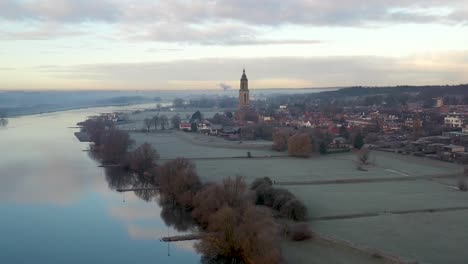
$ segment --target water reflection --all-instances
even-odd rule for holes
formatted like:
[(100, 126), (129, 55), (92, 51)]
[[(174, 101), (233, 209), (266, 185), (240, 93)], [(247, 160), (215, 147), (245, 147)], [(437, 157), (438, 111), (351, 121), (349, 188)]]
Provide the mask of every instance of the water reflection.
[(8, 125), (8, 121), (6, 112), (2, 111), (0, 111), (0, 127), (4, 127)]
[[(76, 130), (70, 128), (87, 117), (102, 112), (114, 111), (116, 108), (95, 108), (12, 118), (7, 129), (0, 129), (0, 209), (2, 213), (0, 219), (0, 263), (46, 263), (50, 264), (67, 263), (75, 264), (82, 263), (152, 263), (156, 259), (161, 263), (199, 263), (199, 258), (190, 243), (171, 244), (173, 254), (167, 258), (167, 244), (159, 242), (159, 237), (168, 235), (168, 228), (161, 216), (162, 208), (155, 202), (148, 203), (143, 201), (153, 201), (158, 198), (155, 191), (142, 191), (125, 194), (126, 203), (122, 203), (123, 194), (115, 191), (119, 188), (136, 186), (147, 187), (149, 183), (137, 177), (115, 171), (108, 173), (113, 168), (98, 168), (99, 163), (89, 157), (90, 153), (82, 150), (88, 149), (88, 144), (79, 142), (72, 133)], [(169, 235), (177, 235), (177, 230), (169, 228)]]
[(136, 191), (131, 191), (138, 198), (147, 202), (157, 201), (161, 208), (162, 209), (160, 215), (166, 224), (171, 227), (180, 232), (185, 232), (194, 231), (196, 226), (191, 216), (191, 213), (185, 209), (173, 204), (162, 203), (159, 198), (159, 194), (156, 187), (151, 180), (135, 173), (130, 173), (118, 167), (105, 167), (105, 177), (108, 183), (109, 188), (116, 191), (119, 190), (126, 190), (139, 189)]

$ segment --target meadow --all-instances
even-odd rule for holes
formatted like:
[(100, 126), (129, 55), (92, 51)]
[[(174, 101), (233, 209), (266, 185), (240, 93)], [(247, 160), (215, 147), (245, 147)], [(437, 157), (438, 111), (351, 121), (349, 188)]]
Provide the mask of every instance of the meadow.
[[(466, 219), (468, 212), (468, 194), (455, 189), (456, 182), (454, 178), (433, 179), (430, 177), (446, 175), (454, 177), (462, 172), (462, 167), (455, 164), (386, 152), (372, 151), (367, 171), (357, 170), (355, 153), (346, 153), (321, 156), (317, 155), (307, 159), (287, 157), (287, 153), (276, 152), (266, 147), (252, 148), (240, 146), (232, 147), (228, 144), (211, 148), (206, 139), (191, 134), (189, 139), (175, 132), (167, 131), (146, 133), (130, 132), (131, 137), (139, 144), (146, 142), (151, 143), (157, 150), (162, 160), (186, 157), (193, 161), (202, 180), (215, 182), (229, 176), (242, 175), (250, 182), (259, 177), (269, 177), (277, 183), (299, 182), (295, 184), (279, 186), (289, 190), (305, 203), (309, 212), (309, 224), (315, 232), (386, 252), (409, 259), (430, 263), (466, 263), (467, 254), (462, 247), (468, 243), (468, 223)], [(283, 242), (284, 256), (292, 263), (320, 263), (320, 259), (325, 259), (331, 263), (340, 263), (344, 260), (348, 263), (384, 263), (382, 260), (344, 246), (312, 239), (304, 242)], [(360, 179), (383, 179), (379, 182), (346, 182)], [(325, 184), (317, 184), (313, 181), (332, 181), (345, 179), (345, 182), (329, 182)], [(250, 151), (253, 158), (247, 158), (246, 151)], [(436, 213), (420, 211), (436, 209)], [(418, 180), (411, 177), (425, 177)], [(313, 182), (308, 185), (301, 182)], [(196, 140), (204, 141), (197, 144)]]

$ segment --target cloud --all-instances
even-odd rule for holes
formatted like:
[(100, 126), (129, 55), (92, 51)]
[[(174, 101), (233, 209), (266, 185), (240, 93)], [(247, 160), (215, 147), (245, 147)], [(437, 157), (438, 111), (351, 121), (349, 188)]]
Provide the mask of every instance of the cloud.
[(72, 0), (32, 0), (28, 1), (10, 0), (4, 0), (0, 2), (0, 18), (7, 20), (34, 20), (51, 21), (69, 23), (96, 21), (114, 22), (119, 17), (121, 6), (116, 5), (116, 2), (104, 0), (100, 1), (88, 0), (82, 0), (78, 1)]
[[(193, 43), (207, 45), (314, 44), (315, 40), (292, 39), (268, 40), (261, 38), (261, 29), (270, 29), (288, 25), (311, 26), (331, 26), (358, 27), (381, 26), (405, 23), (421, 23), (466, 24), (468, 20), (468, 3), (463, 0), (391, 0), (332, 0), (328, 1), (306, 0), (236, 0), (194, 0), (190, 1), (180, 0), (163, 1), (143, 0), (138, 1), (124, 0), (105, 0), (101, 1), (87, 0), (30, 0), (26, 1), (16, 0), (2, 0), (0, 4), (0, 19), (21, 23), (33, 21), (37, 23), (56, 23), (80, 27), (89, 22), (100, 23), (111, 26), (119, 38), (127, 39), (148, 40), (163, 42)], [(43, 33), (43, 38), (53, 38), (58, 35), (67, 37), (67, 32), (50, 30)], [(38, 40), (41, 32), (34, 34)]]
[(73, 37), (82, 36), (86, 34), (84, 31), (73, 29), (54, 23), (40, 23), (37, 27), (33, 27), (33, 29), (21, 30), (8, 30), (0, 29), (0, 40), (42, 40), (60, 38), (69, 37)]
[[(106, 0), (102, 1), (86, 0), (32, 0), (28, 1), (10, 0), (5, 0), (0, 3), (0, 17), (5, 19), (14, 20), (31, 19), (67, 22), (99, 21), (108, 22), (142, 23), (164, 22), (171, 23), (199, 24), (207, 22), (214, 22), (239, 21), (247, 24), (264, 25), (299, 24), (328, 25), (357, 25), (368, 22), (379, 22), (387, 20), (398, 21), (401, 17), (403, 21), (427, 22), (444, 18), (456, 22), (466, 21), (467, 17), (459, 14), (467, 11), (468, 6), (465, 0), (396, 0), (392, 1), (382, 0), (333, 0), (327, 1), (305, 0), (259, 0), (255, 1), (245, 0), (195, 0), (189, 1), (179, 0), (163, 1), (143, 0), (139, 1), (121, 0)], [(414, 16), (393, 16), (388, 14), (400, 14), (409, 12), (398, 12), (406, 9), (419, 11), (411, 12)], [(439, 14), (438, 10), (450, 8), (450, 12)]]
[(83, 65), (64, 67), (58, 66), (42, 68), (43, 73), (68, 83), (72, 80), (88, 81), (99, 87), (104, 87), (120, 89), (192, 89), (196, 88), (209, 89), (219, 89), (220, 83), (237, 88), (243, 65), (246, 67), (251, 89), (266, 88), (291, 88), (337, 86), (370, 85), (382, 85), (455, 84), (468, 82), (465, 75), (468, 70), (468, 51), (457, 52), (430, 54), (420, 54), (401, 58), (368, 56), (305, 57), (275, 57), (242, 59), (232, 58), (209, 58), (193, 60), (182, 60), (166, 62), (131, 63)]
[(297, 39), (264, 39), (256, 37), (261, 34), (257, 29), (249, 27), (248, 25), (231, 23), (221, 24), (213, 24), (200, 26), (198, 25), (190, 25), (166, 23), (158, 23), (142, 29), (137, 26), (129, 26), (124, 29), (124, 33), (129, 39), (134, 40), (156, 41), (165, 42), (171, 42), (185, 44), (194, 43), (204, 45), (226, 45), (230, 46), (249, 45), (291, 45), (318, 44), (322, 42), (317, 40)]

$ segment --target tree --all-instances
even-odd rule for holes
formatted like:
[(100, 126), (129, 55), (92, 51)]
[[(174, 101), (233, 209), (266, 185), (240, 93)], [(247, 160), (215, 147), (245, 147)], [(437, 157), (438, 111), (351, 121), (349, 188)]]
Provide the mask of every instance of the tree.
[(176, 204), (187, 209), (193, 208), (193, 198), (200, 189), (201, 187), (201, 183), (195, 169), (195, 165), (189, 160), (182, 158), (177, 158), (177, 159), (167, 162), (161, 166), (161, 174), (158, 183), (160, 187), (161, 195), (161, 202), (163, 203)]
[(4, 111), (0, 111), (0, 126), (4, 126), (8, 125), (8, 121), (6, 112)]
[(289, 155), (295, 157), (309, 157), (311, 153), (311, 141), (309, 135), (306, 133), (300, 133), (302, 134), (297, 134), (290, 137), (287, 142)]
[(290, 133), (287, 131), (282, 129), (274, 132), (273, 133), (272, 140), (273, 138), (273, 143), (272, 148), (277, 151), (284, 151), (287, 149), (288, 139), (290, 137)]
[(117, 164), (121, 163), (126, 156), (128, 148), (134, 143), (130, 138), (129, 133), (116, 129), (107, 130), (101, 135), (100, 146), (98, 146), (99, 154), (102, 159), (104, 163), (111, 164)]
[(226, 117), (232, 119), (234, 116), (232, 112), (230, 111), (225, 111), (224, 114)]
[(359, 131), (359, 134), (358, 132), (354, 138), (353, 144), (355, 148), (360, 149), (364, 146), (364, 142), (362, 134)]
[(203, 116), (200, 111), (197, 110), (192, 116), (190, 121), (193, 122), (201, 122), (203, 120)]
[(192, 122), (191, 125), (191, 132), (196, 133), (198, 130), (198, 126), (196, 122)]
[(152, 119), (148, 118), (145, 118), (144, 121), (144, 123), (147, 129), (147, 131), (150, 131), (151, 127), (153, 124), (153, 123)]
[(155, 129), (156, 131), (160, 123), (160, 119), (159, 115), (154, 115), (156, 116), (153, 116), (152, 120), (154, 124)]
[(169, 121), (167, 116), (165, 115), (161, 115), (160, 117), (160, 121), (161, 129), (164, 130), (169, 126)]
[(466, 191), (468, 190), (468, 186), (466, 182), (466, 178), (468, 177), (468, 166), (465, 166), (464, 170), (464, 174), (459, 177), (458, 182), (458, 187), (460, 191)]
[(367, 165), (370, 157), (370, 152), (369, 148), (362, 148), (358, 151), (357, 155), (358, 159), (358, 169), (363, 170), (363, 165)]
[(174, 115), (171, 119), (171, 123), (174, 128), (179, 129), (179, 126), (181, 122), (181, 119), (179, 115)]
[(325, 155), (323, 154), (327, 154), (328, 150), (327, 148), (327, 144), (326, 143), (322, 141), (319, 146), (319, 150), (320, 154)]
[(173, 101), (173, 106), (176, 107), (182, 107), (184, 104), (184, 100), (180, 98), (175, 98)]
[(294, 241), (301, 241), (309, 239), (312, 237), (312, 234), (309, 228), (309, 227), (308, 223), (304, 222), (295, 224), (290, 228), (289, 233), (290, 238)]
[(130, 169), (140, 174), (142, 174), (152, 169), (156, 164), (156, 160), (160, 158), (156, 150), (148, 143), (144, 143), (134, 150), (129, 153), (128, 164)]

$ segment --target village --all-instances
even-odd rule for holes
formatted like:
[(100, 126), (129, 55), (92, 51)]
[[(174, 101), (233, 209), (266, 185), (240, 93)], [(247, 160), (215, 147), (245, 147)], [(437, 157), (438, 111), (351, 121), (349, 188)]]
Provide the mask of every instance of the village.
[[(244, 70), (241, 80), (238, 99), (228, 98), (230, 102), (227, 107), (215, 107), (221, 98), (201, 98), (200, 101), (211, 100), (210, 108), (202, 107), (197, 109), (197, 100), (186, 100), (176, 97), (172, 103), (137, 112), (132, 115), (111, 113), (107, 114), (108, 118), (131, 130), (152, 131), (174, 129), (181, 131), (207, 135), (243, 144), (261, 140), (272, 141), (275, 146), (275, 135), (285, 132), (291, 135), (298, 133), (308, 133), (311, 138), (311, 153), (316, 152), (323, 154), (349, 151), (354, 148), (360, 149), (364, 145), (370, 149), (428, 158), (451, 162), (466, 163), (468, 159), (468, 106), (466, 96), (437, 97), (424, 101), (412, 100), (401, 105), (395, 104), (389, 107), (384, 100), (384, 96), (376, 95), (353, 98), (345, 104), (338, 107), (316, 99), (306, 102), (302, 101), (298, 103), (296, 97), (288, 98), (287, 102), (278, 103), (270, 98), (251, 99), (247, 78)], [(380, 104), (373, 103), (376, 99)], [(412, 95), (413, 100), (418, 95)]]

